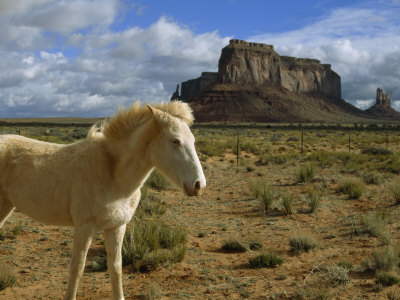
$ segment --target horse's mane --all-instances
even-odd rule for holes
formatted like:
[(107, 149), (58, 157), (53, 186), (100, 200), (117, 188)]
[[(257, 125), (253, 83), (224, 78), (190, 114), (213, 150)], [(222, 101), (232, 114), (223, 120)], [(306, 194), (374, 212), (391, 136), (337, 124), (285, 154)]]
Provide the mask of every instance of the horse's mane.
[[(102, 124), (96, 124), (89, 130), (88, 137), (95, 136), (99, 131), (104, 134), (105, 137), (110, 138), (118, 138), (124, 136), (133, 130), (137, 126), (149, 119), (152, 113), (147, 106), (141, 106), (137, 100), (130, 108), (120, 107), (118, 112), (113, 116), (103, 121)], [(156, 105), (150, 105), (153, 107), (181, 120), (190, 126), (193, 122), (194, 118), (190, 106), (186, 103), (178, 101), (172, 101), (168, 103)], [(171, 118), (170, 123), (174, 122)]]

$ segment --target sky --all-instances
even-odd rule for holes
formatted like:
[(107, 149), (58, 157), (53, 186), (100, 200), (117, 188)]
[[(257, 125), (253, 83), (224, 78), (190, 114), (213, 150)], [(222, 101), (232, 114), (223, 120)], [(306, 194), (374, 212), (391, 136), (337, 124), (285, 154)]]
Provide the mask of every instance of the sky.
[(282, 55), (319, 59), (323, 63), (331, 64), (342, 80), (342, 97), (347, 101), (363, 109), (373, 105), (377, 87), (383, 88), (384, 92), (390, 92), (394, 108), (400, 110), (400, 0), (367, 0), (363, 1), (323, 0), (319, 1), (211, 0), (194, 1), (184, 0), (147, 0), (137, 1), (115, 0), (0, 0), (0, 118), (31, 117), (103, 117), (112, 114), (122, 105), (127, 106), (139, 99), (144, 103), (168, 102), (178, 83), (199, 77), (202, 71), (216, 71), (221, 50), (232, 38), (275, 45), (275, 51)]

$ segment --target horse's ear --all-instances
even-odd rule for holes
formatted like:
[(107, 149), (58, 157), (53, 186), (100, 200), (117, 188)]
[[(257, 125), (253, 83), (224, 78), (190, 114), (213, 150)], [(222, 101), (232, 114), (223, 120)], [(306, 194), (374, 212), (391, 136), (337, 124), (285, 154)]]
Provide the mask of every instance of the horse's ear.
[(162, 111), (147, 104), (147, 106), (150, 111), (152, 115), (159, 123), (164, 124), (168, 123), (169, 115), (165, 112)]

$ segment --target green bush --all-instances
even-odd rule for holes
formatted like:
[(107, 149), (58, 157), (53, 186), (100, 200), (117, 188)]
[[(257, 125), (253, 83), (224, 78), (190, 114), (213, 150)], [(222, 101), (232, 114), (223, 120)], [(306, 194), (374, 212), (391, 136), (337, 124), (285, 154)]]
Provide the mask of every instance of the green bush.
[(357, 179), (346, 179), (340, 183), (339, 188), (338, 187), (339, 192), (344, 193), (348, 195), (350, 199), (357, 199), (361, 197), (365, 190), (365, 186), (364, 183)]
[(299, 167), (295, 172), (295, 178), (297, 183), (306, 183), (314, 179), (315, 173), (315, 166), (312, 164), (309, 163)]
[(262, 254), (261, 254), (249, 259), (249, 263), (252, 268), (271, 268), (277, 265), (279, 265), (283, 264), (284, 260), (284, 259), (277, 255), (271, 252), (267, 252)]

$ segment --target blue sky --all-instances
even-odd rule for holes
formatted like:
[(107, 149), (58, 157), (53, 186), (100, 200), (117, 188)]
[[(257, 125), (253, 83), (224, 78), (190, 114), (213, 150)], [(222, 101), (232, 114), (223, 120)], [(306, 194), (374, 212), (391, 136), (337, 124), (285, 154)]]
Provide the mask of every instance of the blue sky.
[(167, 101), (178, 83), (199, 76), (202, 71), (216, 71), (221, 49), (233, 38), (272, 44), (280, 55), (315, 58), (329, 64), (342, 78), (342, 94), (345, 100), (361, 108), (366, 108), (372, 104), (378, 86), (390, 92), (395, 108), (400, 109), (400, 0), (335, 1), (331, 0), (311, 1), (205, 0), (201, 1), (175, 0), (134, 1), (112, 0), (0, 0), (0, 117), (91, 116), (105, 116), (114, 112), (119, 105), (128, 105), (138, 99), (145, 103)]

